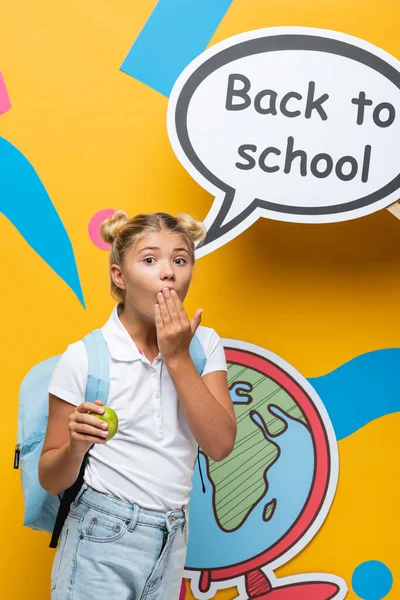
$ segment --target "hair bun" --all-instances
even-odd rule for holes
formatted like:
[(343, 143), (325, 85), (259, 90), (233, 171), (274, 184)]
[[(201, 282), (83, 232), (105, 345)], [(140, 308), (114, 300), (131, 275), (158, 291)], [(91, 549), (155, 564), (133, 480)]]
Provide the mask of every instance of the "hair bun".
[(193, 243), (201, 241), (206, 237), (207, 231), (205, 225), (200, 221), (195, 220), (193, 217), (184, 213), (179, 213), (176, 218), (181, 226), (186, 230), (189, 236)]
[(110, 216), (103, 221), (100, 226), (100, 235), (104, 242), (108, 244), (112, 244), (121, 228), (126, 224), (129, 220), (127, 213), (121, 210), (118, 210)]

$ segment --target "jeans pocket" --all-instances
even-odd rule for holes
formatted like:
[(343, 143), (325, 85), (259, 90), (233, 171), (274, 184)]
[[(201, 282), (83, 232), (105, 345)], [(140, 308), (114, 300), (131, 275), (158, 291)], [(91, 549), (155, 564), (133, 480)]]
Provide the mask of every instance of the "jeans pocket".
[(115, 541), (121, 538), (127, 530), (129, 522), (115, 515), (110, 514), (91, 507), (86, 514), (82, 522), (81, 535), (82, 538), (93, 542), (106, 543)]
[(53, 564), (51, 575), (51, 592), (53, 592), (56, 587), (60, 572), (60, 568), (68, 536), (68, 529), (65, 525), (62, 530), (54, 559)]

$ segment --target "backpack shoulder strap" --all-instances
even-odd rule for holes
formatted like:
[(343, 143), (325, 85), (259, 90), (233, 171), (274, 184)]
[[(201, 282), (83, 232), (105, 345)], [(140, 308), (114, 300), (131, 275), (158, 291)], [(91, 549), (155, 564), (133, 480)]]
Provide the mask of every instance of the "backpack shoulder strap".
[[(93, 402), (98, 399), (103, 401), (104, 405), (107, 404), (109, 389), (109, 353), (108, 348), (101, 330), (94, 330), (83, 338), (87, 353), (88, 359), (88, 375), (85, 396), (85, 400), (89, 402)], [(86, 454), (81, 466), (79, 474), (74, 484), (64, 492), (61, 500), (50, 543), (50, 548), (56, 548), (63, 525), (68, 514), (71, 503), (75, 498), (83, 484), (84, 472), (87, 458)]]
[(83, 338), (87, 353), (88, 359), (88, 376), (86, 388), (85, 399), (88, 402), (93, 402), (96, 400), (102, 400), (105, 406), (107, 404), (109, 389), (109, 353), (108, 348), (101, 330), (98, 329), (93, 331)]
[(202, 375), (206, 364), (206, 355), (202, 345), (196, 333), (192, 339), (190, 345), (190, 349), (189, 347), (191, 357), (194, 363), (199, 374)]

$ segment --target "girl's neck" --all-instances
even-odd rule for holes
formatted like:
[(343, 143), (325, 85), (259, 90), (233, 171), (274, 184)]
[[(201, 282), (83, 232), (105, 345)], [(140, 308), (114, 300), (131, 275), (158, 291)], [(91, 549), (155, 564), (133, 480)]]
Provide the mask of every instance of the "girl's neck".
[(151, 355), (156, 349), (158, 354), (157, 336), (156, 327), (154, 322), (146, 320), (144, 317), (133, 310), (127, 305), (118, 304), (118, 315), (121, 322), (137, 346), (146, 354), (150, 351)]

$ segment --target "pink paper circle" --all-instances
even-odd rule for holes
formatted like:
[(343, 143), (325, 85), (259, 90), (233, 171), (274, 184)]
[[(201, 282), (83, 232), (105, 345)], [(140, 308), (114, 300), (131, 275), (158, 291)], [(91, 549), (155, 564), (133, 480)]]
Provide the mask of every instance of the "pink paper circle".
[(89, 236), (91, 240), (99, 249), (104, 250), (109, 250), (109, 244), (107, 244), (101, 239), (99, 231), (101, 223), (108, 217), (117, 212), (113, 209), (103, 209), (95, 214), (90, 220), (88, 228)]

